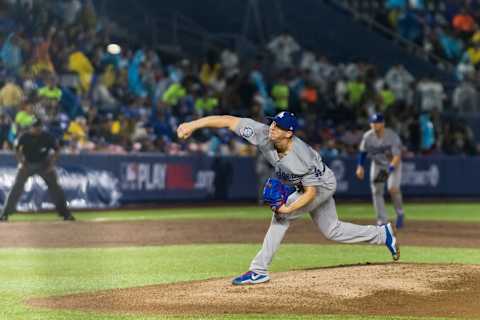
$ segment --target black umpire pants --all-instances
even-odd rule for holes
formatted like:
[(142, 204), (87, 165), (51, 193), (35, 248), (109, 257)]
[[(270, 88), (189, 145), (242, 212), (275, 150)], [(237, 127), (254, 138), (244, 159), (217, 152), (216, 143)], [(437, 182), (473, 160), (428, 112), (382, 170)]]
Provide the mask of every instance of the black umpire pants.
[(18, 171), (12, 188), (7, 197), (5, 205), (2, 211), (2, 216), (7, 216), (14, 212), (19, 199), (24, 190), (24, 186), (29, 177), (36, 174), (43, 178), (48, 187), (49, 194), (54, 203), (59, 214), (64, 217), (70, 216), (71, 214), (67, 207), (64, 193), (58, 182), (57, 174), (53, 166), (50, 166), (48, 160), (40, 163), (30, 163), (20, 166)]

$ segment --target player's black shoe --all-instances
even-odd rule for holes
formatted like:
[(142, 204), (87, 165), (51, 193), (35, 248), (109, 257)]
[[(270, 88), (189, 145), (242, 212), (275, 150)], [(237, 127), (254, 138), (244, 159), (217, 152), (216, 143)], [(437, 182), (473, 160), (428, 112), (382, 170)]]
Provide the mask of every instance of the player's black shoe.
[(74, 216), (70, 214), (71, 215), (64, 216), (63, 219), (65, 221), (76, 221), (75, 217)]

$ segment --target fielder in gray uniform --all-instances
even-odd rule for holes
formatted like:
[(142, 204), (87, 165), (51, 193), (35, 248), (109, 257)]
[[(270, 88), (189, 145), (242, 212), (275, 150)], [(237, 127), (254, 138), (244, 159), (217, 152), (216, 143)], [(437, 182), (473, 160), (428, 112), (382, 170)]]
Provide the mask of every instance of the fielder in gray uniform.
[(388, 223), (388, 216), (385, 209), (384, 192), (386, 181), (397, 216), (396, 223), (396, 228), (402, 228), (404, 224), (404, 214), (402, 200), (402, 195), (400, 190), (401, 178), (401, 141), (398, 135), (392, 130), (385, 127), (383, 114), (377, 113), (370, 117), (370, 123), (371, 129), (365, 133), (359, 147), (358, 163), (356, 171), (356, 175), (361, 181), (364, 177), (364, 169), (365, 161), (367, 156), (371, 158), (370, 177), (370, 183), (373, 201), (377, 217), (377, 224), (381, 225)]
[(323, 162), (319, 154), (294, 134), (297, 127), (297, 120), (291, 112), (280, 112), (273, 120), (270, 126), (255, 121), (251, 119), (228, 116), (211, 116), (181, 124), (177, 130), (178, 137), (186, 140), (195, 130), (203, 128), (228, 128), (252, 144), (256, 145), (275, 169), (276, 176), (285, 183), (296, 186), (298, 190), (289, 196), (286, 203), (280, 207), (274, 212), (269, 229), (264, 239), (263, 246), (251, 263), (249, 271), (233, 280), (233, 285), (256, 284), (269, 281), (268, 268), (288, 229), (291, 221), (298, 219), (301, 215), (308, 213), (321, 232), (326, 238), (336, 241), (346, 243), (368, 242), (374, 244), (385, 244), (390, 251), (394, 260), (398, 260), (400, 256), (399, 246), (391, 225), (377, 226), (372, 225), (364, 226), (339, 221), (337, 215), (333, 196), (336, 189), (336, 180), (334, 174)]

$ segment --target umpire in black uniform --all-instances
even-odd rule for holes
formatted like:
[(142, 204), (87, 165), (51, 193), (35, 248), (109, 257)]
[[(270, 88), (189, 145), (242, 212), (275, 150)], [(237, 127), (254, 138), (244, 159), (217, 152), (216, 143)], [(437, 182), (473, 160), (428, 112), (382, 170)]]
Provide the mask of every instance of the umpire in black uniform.
[(16, 147), (16, 153), (17, 159), (20, 165), (12, 188), (7, 197), (6, 202), (0, 217), (0, 221), (7, 221), (10, 214), (14, 212), (18, 201), (23, 191), (25, 183), (30, 176), (37, 174), (42, 177), (47, 184), (50, 196), (53, 201), (60, 216), (67, 221), (74, 221), (75, 219), (67, 207), (64, 193), (58, 182), (57, 175), (55, 169), (55, 163), (58, 157), (59, 149), (56, 139), (42, 128), (42, 122), (37, 118), (29, 130), (20, 135)]

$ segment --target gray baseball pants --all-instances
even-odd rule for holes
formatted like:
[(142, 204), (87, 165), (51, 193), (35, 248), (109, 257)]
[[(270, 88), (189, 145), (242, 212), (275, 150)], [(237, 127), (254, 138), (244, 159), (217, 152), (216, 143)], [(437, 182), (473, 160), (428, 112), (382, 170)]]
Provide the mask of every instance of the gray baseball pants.
[[(379, 165), (372, 161), (370, 169), (370, 185), (372, 193), (372, 197), (373, 203), (377, 217), (377, 224), (386, 224), (388, 221), (388, 215), (386, 211), (385, 204), (384, 196), (385, 188), (385, 183), (375, 183), (374, 180), (377, 176), (380, 170), (387, 170), (387, 167), (383, 167)], [(401, 174), (402, 168), (401, 163), (389, 176), (387, 182), (387, 189), (395, 188), (400, 189), (401, 181)], [(402, 210), (402, 206), (401, 193), (396, 197), (400, 197), (400, 200), (392, 199), (394, 203), (395, 209), (399, 215), (399, 210)]]
[[(381, 226), (365, 225), (366, 226), (343, 222), (338, 219), (333, 195), (336, 190), (329, 190), (321, 187), (317, 187), (317, 196), (311, 203), (291, 214), (287, 215), (283, 215), (281, 219), (273, 217), (269, 228), (265, 236), (262, 247), (251, 263), (249, 270), (253, 271), (259, 274), (268, 274), (268, 268), (288, 229), (291, 221), (298, 219), (305, 213), (309, 213), (313, 221), (323, 235), (328, 239), (339, 242), (346, 243), (351, 243), (366, 242), (374, 244), (385, 244), (386, 239), (385, 228)], [(300, 195), (297, 191), (287, 199), (287, 204), (294, 202)]]

